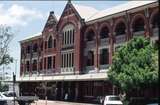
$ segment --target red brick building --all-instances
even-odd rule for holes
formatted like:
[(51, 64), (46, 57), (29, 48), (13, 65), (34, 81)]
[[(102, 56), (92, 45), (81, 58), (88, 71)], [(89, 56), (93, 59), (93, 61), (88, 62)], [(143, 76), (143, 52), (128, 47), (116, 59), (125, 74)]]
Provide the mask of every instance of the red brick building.
[(158, 1), (133, 1), (98, 12), (92, 11), (84, 7), (84, 11), (74, 4), (69, 1), (66, 5), (61, 16), (59, 20), (55, 17), (54, 12), (50, 12), (50, 14), (44, 28), (41, 33), (31, 38), (20, 41), (21, 48), (21, 52), (20, 79), (18, 80), (20, 83), (20, 93), (23, 95), (34, 95), (36, 94), (42, 98), (43, 98), (45, 93), (44, 90), (45, 85), (47, 85), (47, 93), (48, 98), (53, 99), (63, 99), (65, 93), (68, 93), (70, 100), (82, 100), (93, 99), (99, 96), (110, 94), (118, 94), (118, 89), (113, 86), (111, 82), (107, 80), (107, 71), (109, 67), (112, 63), (112, 57), (116, 48), (125, 42), (131, 39), (133, 36), (142, 35), (145, 37), (150, 37), (153, 42), (158, 39)]

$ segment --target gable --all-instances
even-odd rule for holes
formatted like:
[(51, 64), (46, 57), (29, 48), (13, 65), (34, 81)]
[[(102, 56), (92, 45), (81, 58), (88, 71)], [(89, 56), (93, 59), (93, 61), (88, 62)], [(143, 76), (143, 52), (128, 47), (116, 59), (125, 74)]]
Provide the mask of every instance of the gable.
[(55, 26), (55, 29), (58, 21), (56, 17), (57, 16), (55, 16), (53, 11), (51, 11), (48, 18), (44, 28), (43, 31), (46, 29), (50, 28), (54, 28)]

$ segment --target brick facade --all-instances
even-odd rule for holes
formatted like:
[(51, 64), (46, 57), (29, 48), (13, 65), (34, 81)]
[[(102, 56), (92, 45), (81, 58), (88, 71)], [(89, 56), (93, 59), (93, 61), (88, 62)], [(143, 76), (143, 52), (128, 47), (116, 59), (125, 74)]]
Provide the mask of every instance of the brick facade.
[[(122, 12), (113, 14), (113, 15), (104, 17), (90, 21), (85, 22), (85, 20), (81, 18), (79, 14), (74, 7), (71, 2), (68, 2), (59, 20), (56, 19), (54, 12), (50, 12), (48, 19), (42, 33), (37, 36), (33, 37), (29, 39), (23, 40), (20, 42), (21, 46), (21, 66), (20, 73), (22, 78), (29, 75), (30, 77), (48, 76), (65, 75), (65, 73), (72, 75), (79, 75), (93, 73), (98, 73), (102, 72), (106, 73), (107, 68), (112, 64), (112, 57), (117, 47), (124, 43), (124, 42), (129, 41), (132, 37), (140, 35), (144, 35), (144, 37), (150, 37), (154, 41), (158, 39), (158, 25), (157, 21), (159, 12), (157, 4), (150, 5), (136, 8)], [(108, 94), (112, 92), (113, 85), (112, 87), (109, 83), (104, 80), (99, 82), (95, 79), (90, 82), (87, 79), (84, 83), (86, 85), (79, 85), (82, 81), (80, 82), (66, 83), (62, 81), (59, 83), (56, 82), (56, 86), (60, 88), (60, 92), (62, 99), (63, 97), (64, 91), (68, 91), (64, 86), (75, 86), (75, 98), (81, 97), (87, 93), (85, 88), (90, 90), (95, 83), (95, 87), (91, 95), (97, 95), (93, 93), (97, 89), (103, 90), (103, 95), (106, 95), (105, 91), (107, 88)], [(74, 26), (74, 30), (72, 34), (69, 32), (70, 38), (73, 38), (75, 44), (67, 46), (63, 46), (64, 40), (64, 35), (68, 35), (64, 32), (64, 28), (68, 25)], [(35, 59), (37, 63), (37, 71), (33, 70), (33, 63)], [(38, 51), (34, 52), (34, 45), (37, 44), (37, 50)], [(28, 46), (30, 46), (30, 50), (27, 54)], [(51, 42), (52, 45), (49, 44), (49, 39), (52, 39)], [(73, 61), (73, 67), (69, 64)], [(67, 36), (67, 44), (69, 39), (70, 40)], [(67, 67), (63, 69), (63, 66), (67, 66)], [(68, 55), (63, 56), (63, 54), (68, 54)], [(84, 91), (80, 89), (83, 87)], [(69, 55), (68, 52), (72, 52)], [(53, 46), (51, 48), (48, 46)], [(64, 62), (61, 60), (64, 59)], [(29, 62), (29, 65), (26, 63)], [(71, 54), (73, 53), (73, 57)], [(107, 87), (103, 87), (106, 85)], [(99, 84), (100, 86), (96, 85)], [(67, 64), (66, 60), (67, 58)], [(81, 92), (77, 91), (83, 91)]]

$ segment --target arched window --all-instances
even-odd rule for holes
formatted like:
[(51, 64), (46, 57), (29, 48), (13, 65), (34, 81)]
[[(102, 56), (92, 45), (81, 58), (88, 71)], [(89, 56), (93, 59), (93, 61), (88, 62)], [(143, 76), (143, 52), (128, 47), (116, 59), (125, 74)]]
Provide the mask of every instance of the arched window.
[(38, 46), (36, 42), (33, 46), (33, 52), (37, 52)]
[(33, 71), (36, 71), (37, 69), (37, 60), (33, 60), (33, 64), (32, 67)]
[(95, 34), (93, 30), (90, 30), (87, 34), (86, 38), (88, 42), (89, 41), (93, 41), (95, 36)]
[(144, 31), (144, 19), (140, 17), (136, 19), (133, 24), (133, 32)]
[(56, 39), (54, 39), (53, 42), (53, 46), (55, 49), (56, 45)]
[(74, 37), (75, 33), (75, 30), (73, 25), (71, 24), (66, 25), (63, 29), (63, 34), (62, 38), (63, 42), (62, 40), (62, 45), (65, 45), (63, 46), (68, 45), (66, 46), (70, 45), (73, 45), (74, 43), (74, 39), (75, 35)]
[(125, 33), (126, 27), (124, 22), (121, 22), (117, 24), (115, 30), (116, 36), (120, 35), (124, 35)]
[(100, 32), (100, 37), (101, 39), (108, 38), (109, 35), (107, 34), (109, 33), (108, 26), (107, 28), (106, 26), (102, 28)]
[(41, 50), (42, 52), (43, 50), (43, 41), (40, 46)]
[(31, 48), (29, 44), (26, 49), (27, 53), (30, 53)]
[(48, 42), (48, 48), (52, 48), (52, 36), (50, 36)]
[(156, 13), (153, 17), (152, 21), (151, 25), (152, 23), (152, 28), (157, 28), (158, 27), (158, 23), (159, 19), (158, 20), (159, 13)]
[(88, 54), (87, 58), (88, 56), (87, 62), (87, 66), (93, 66), (94, 64), (94, 52), (93, 51), (89, 51)]
[(30, 62), (28, 60), (26, 63), (26, 71), (29, 72), (30, 66)]

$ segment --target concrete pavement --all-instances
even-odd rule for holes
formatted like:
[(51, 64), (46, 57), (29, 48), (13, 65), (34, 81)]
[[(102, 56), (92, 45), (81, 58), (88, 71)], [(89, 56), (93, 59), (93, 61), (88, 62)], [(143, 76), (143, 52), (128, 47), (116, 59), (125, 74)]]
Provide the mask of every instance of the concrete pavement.
[(58, 101), (47, 101), (47, 104), (45, 100), (40, 100), (38, 101), (37, 101), (34, 103), (30, 105), (98, 105), (96, 104), (81, 103), (70, 102)]

